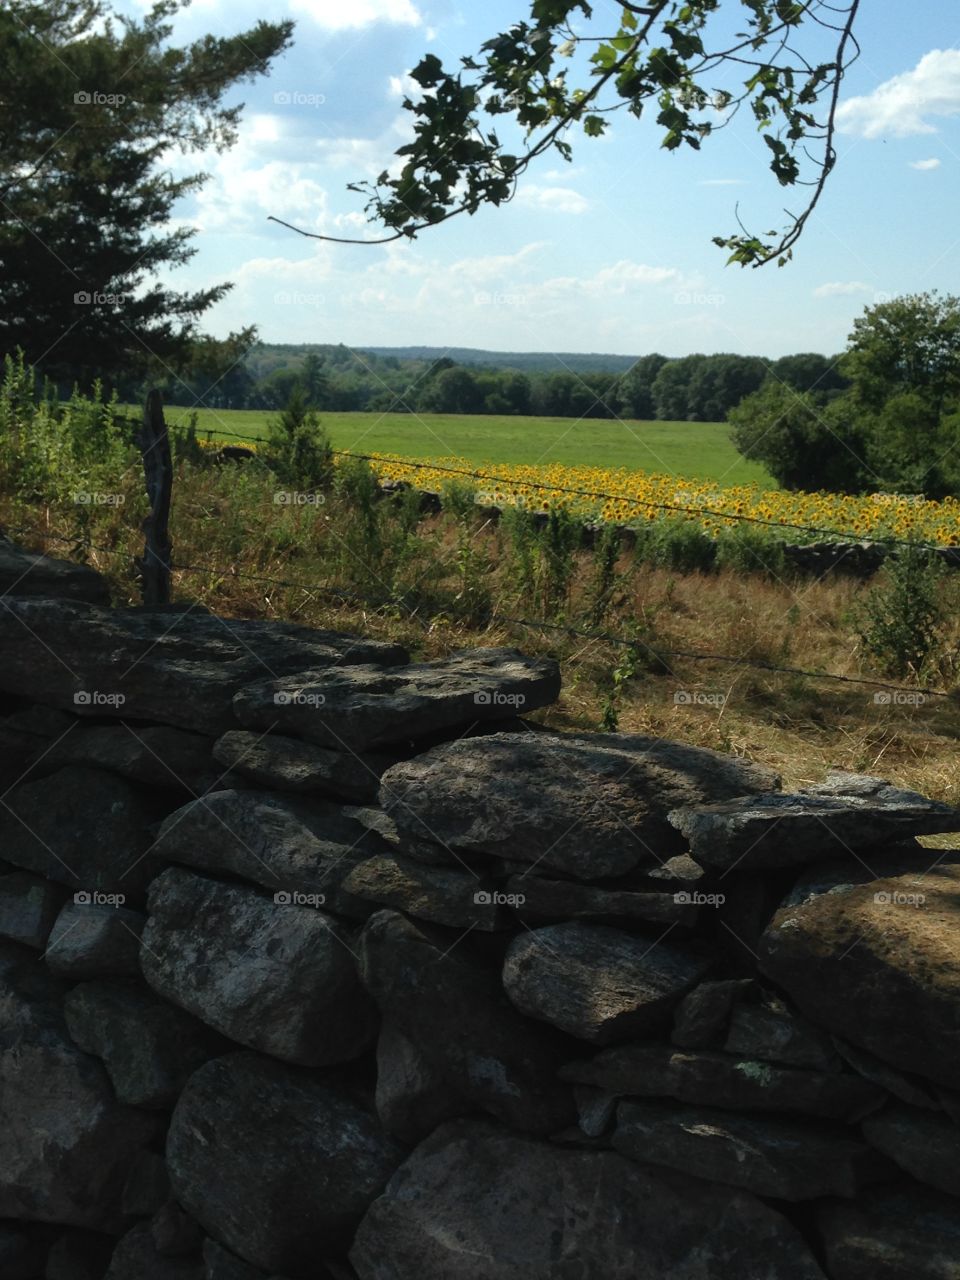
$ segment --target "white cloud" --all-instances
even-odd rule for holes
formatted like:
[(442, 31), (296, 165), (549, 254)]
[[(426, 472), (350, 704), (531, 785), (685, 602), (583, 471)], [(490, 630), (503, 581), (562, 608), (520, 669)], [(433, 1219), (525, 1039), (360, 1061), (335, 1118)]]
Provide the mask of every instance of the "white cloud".
[(336, 214), (332, 220), (332, 225), (340, 230), (348, 229), (354, 234), (368, 227), (369, 223), (365, 214), (359, 211)]
[[(215, 328), (236, 327), (243, 317), (257, 314), (264, 338), (276, 341), (316, 341), (359, 340), (370, 343), (401, 340), (400, 333), (417, 334), (417, 341), (440, 343), (451, 340), (451, 325), (466, 345), (535, 349), (545, 322), (553, 318), (565, 326), (597, 309), (611, 337), (659, 317), (662, 324), (674, 317), (674, 292), (689, 281), (678, 269), (622, 260), (584, 276), (554, 277), (546, 276), (542, 242), (528, 243), (512, 254), (479, 255), (452, 262), (425, 256), (420, 246), (400, 242), (371, 252), (369, 258), (345, 257), (336, 247), (317, 242), (300, 258), (267, 256), (250, 259), (231, 273), (237, 288), (219, 308)], [(643, 299), (644, 321), (637, 320), (637, 298)]]
[(241, 290), (256, 285), (291, 287), (298, 286), (313, 288), (327, 285), (331, 278), (333, 258), (329, 246), (318, 243), (308, 257), (295, 259), (279, 257), (268, 258), (264, 257), (250, 259), (234, 272), (236, 287)]
[(578, 167), (571, 165), (566, 165), (565, 167), (546, 170), (540, 176), (548, 183), (563, 183), (577, 180), (582, 174), (582, 170)]
[(258, 167), (235, 166), (224, 156), (216, 166), (214, 179), (197, 194), (194, 224), (202, 231), (223, 231), (231, 233), (253, 230), (264, 231), (267, 215), (274, 214), (309, 231), (320, 231), (327, 214), (327, 190), (303, 169), (295, 169), (287, 162), (274, 161)]
[(400, 75), (390, 75), (388, 82), (388, 93), (391, 98), (401, 98), (410, 97), (415, 99), (423, 96), (423, 88), (412, 77), (407, 71)]
[(605, 295), (612, 293), (622, 294), (635, 287), (642, 287), (667, 283), (677, 284), (681, 282), (681, 274), (676, 268), (656, 267), (621, 259), (612, 266), (602, 269), (582, 284), (586, 292)]
[(490, 255), (463, 259), (452, 264), (449, 269), (452, 275), (459, 280), (468, 280), (473, 283), (495, 280), (514, 280), (522, 272), (526, 272), (530, 264), (528, 260), (535, 259), (542, 249), (546, 247), (545, 242), (531, 242), (512, 254)]
[(941, 160), (938, 158), (931, 158), (910, 162), (910, 167), (916, 170), (923, 171), (932, 171), (938, 169), (941, 165)]
[(840, 296), (847, 296), (872, 292), (871, 286), (859, 281), (849, 282), (830, 282), (813, 289), (813, 296), (820, 298), (826, 298)]
[(931, 116), (949, 117), (960, 114), (960, 49), (932, 50), (922, 57), (914, 69), (891, 78), (867, 95), (852, 98), (841, 104), (837, 117), (840, 131), (869, 139), (886, 135), (898, 137), (935, 133), (937, 128), (926, 119)]
[(528, 207), (548, 211), (571, 214), (582, 214), (590, 207), (590, 202), (578, 192), (564, 187), (554, 186), (548, 187), (531, 184), (520, 188), (515, 203)]
[(411, 0), (292, 0), (291, 8), (296, 12), (306, 14), (321, 26), (333, 30), (339, 30), (363, 27), (378, 22), (416, 26), (422, 25), (423, 18)]

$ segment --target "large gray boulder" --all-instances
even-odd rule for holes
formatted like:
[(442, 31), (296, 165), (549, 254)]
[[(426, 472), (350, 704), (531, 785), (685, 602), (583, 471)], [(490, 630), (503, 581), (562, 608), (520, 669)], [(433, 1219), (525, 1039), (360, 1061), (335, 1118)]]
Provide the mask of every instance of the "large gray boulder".
[(229, 1038), (287, 1062), (315, 1066), (352, 1060), (372, 1044), (376, 1031), (376, 1013), (360, 983), (354, 956), (355, 940), (340, 922), (314, 905), (298, 904), (288, 893), (271, 898), (247, 886), (227, 884), (171, 867), (152, 884), (148, 902), (149, 916), (142, 940), (141, 963), (146, 979), (159, 995), (184, 1009)]
[(497, 972), (486, 967), (471, 954), (466, 931), (432, 931), (386, 909), (371, 916), (360, 938), (361, 976), (383, 1015), (409, 1042), (424, 1064), (409, 1080), (406, 1103), (396, 1093), (402, 1082), (395, 1076), (392, 1106), (416, 1105), (423, 1071), (439, 1084), (441, 1097), (460, 1100), (462, 1112), (479, 1109), (516, 1128), (548, 1134), (570, 1123), (575, 1115), (571, 1091), (555, 1079), (556, 1066), (570, 1056), (570, 1043), (553, 1031), (520, 1016), (506, 999)]
[(608, 1049), (592, 1059), (573, 1062), (560, 1069), (561, 1079), (595, 1087), (607, 1093), (620, 1096), (673, 1098), (683, 1102), (744, 1111), (794, 1112), (822, 1118), (852, 1120), (876, 1110), (888, 1097), (882, 1089), (855, 1075), (795, 1069), (708, 1050), (682, 1050), (661, 1044), (634, 1044)]
[(303, 672), (298, 677), (264, 680), (241, 690), (233, 702), (238, 720), (250, 728), (291, 733), (314, 743), (344, 751), (360, 751), (426, 737), (435, 733), (513, 717), (555, 702), (560, 690), (559, 665), (550, 658), (528, 658), (512, 648), (462, 650), (445, 659), (393, 667), (362, 665)]
[(395, 760), (394, 756), (339, 751), (280, 734), (256, 732), (237, 729), (228, 732), (218, 739), (213, 748), (217, 761), (226, 768), (266, 789), (301, 794), (318, 793), (362, 804), (376, 799), (382, 774)]
[(118, 1100), (127, 1105), (151, 1109), (172, 1108), (189, 1075), (206, 1061), (234, 1047), (194, 1017), (156, 997), (143, 987), (103, 981), (91, 981), (78, 984), (65, 996), (65, 1016), (70, 1035), (79, 1048), (103, 1061)]
[(7, 599), (0, 615), (0, 688), (87, 716), (121, 713), (126, 718), (176, 726), (215, 736), (238, 726), (230, 706), (236, 691), (253, 682), (296, 672), (354, 663), (401, 663), (408, 657), (400, 646), (339, 633), (272, 621), (225, 619), (193, 609), (109, 609), (61, 600)]
[(960, 810), (928, 799), (917, 793), (903, 790), (877, 779), (839, 773), (819, 787), (796, 793), (744, 798), (702, 806), (679, 808), (669, 815), (671, 823), (688, 839), (692, 855), (701, 865), (724, 870), (793, 867), (841, 856), (852, 858), (860, 852), (907, 838), (960, 830)]
[(775, 790), (779, 779), (769, 771), (719, 753), (653, 738), (615, 734), (581, 737), (531, 732), (492, 735), (445, 744), (388, 770), (382, 779), (381, 802), (403, 835), (460, 849), (484, 853), (589, 880), (623, 875), (638, 866), (662, 862), (685, 847), (682, 837), (667, 821), (667, 813), (682, 805), (707, 803)]
[(280, 1272), (296, 1280), (314, 1280), (322, 1259), (343, 1249), (364, 1213), (402, 1160), (402, 1150), (382, 1134), (375, 1118), (312, 1075), (245, 1051), (209, 1062), (191, 1077), (174, 1111), (167, 1142), (168, 1165), (176, 1199), (213, 1238), (247, 1262), (271, 1274)]
[(47, 779), (20, 784), (7, 794), (0, 809), (0, 845), (5, 860), (94, 898), (97, 893), (111, 895), (111, 906), (140, 901), (147, 884), (159, 868), (150, 853), (156, 810), (141, 792), (124, 779), (98, 769), (69, 765)]
[(211, 793), (176, 810), (162, 823), (153, 851), (158, 859), (249, 880), (269, 890), (324, 896), (326, 908), (365, 919), (372, 907), (344, 891), (341, 884), (352, 868), (368, 857), (389, 850), (384, 840), (357, 820), (345, 807), (321, 800), (286, 796), (268, 792), (225, 790)]
[(110, 593), (107, 581), (99, 572), (88, 566), (28, 551), (0, 535), (0, 595), (12, 603), (11, 597), (36, 597), (48, 599), (81, 601), (96, 605), (109, 605)]
[(944, 865), (921, 875), (875, 881), (816, 896), (799, 906), (782, 908), (761, 940), (759, 958), (762, 971), (790, 995), (799, 1008), (815, 1022), (893, 1066), (953, 1089), (960, 1088), (960, 933), (960, 868)]
[(818, 1208), (817, 1225), (822, 1239), (831, 1280), (958, 1280), (960, 1276), (960, 1203), (955, 1199), (932, 1192), (927, 1188), (908, 1184), (862, 1192), (854, 1202), (828, 1201)]
[(524, 931), (512, 941), (504, 960), (503, 983), (511, 1002), (525, 1015), (546, 1021), (574, 1036), (600, 1045), (627, 1039), (668, 1025), (675, 1005), (710, 969), (711, 957), (701, 949), (639, 936), (608, 927), (571, 923)]
[(847, 1129), (813, 1121), (744, 1114), (710, 1107), (627, 1101), (620, 1103), (612, 1144), (621, 1153), (645, 1164), (653, 1164), (787, 1201), (806, 1201), (828, 1196), (854, 1197), (868, 1184), (889, 1179), (895, 1167)]
[(0, 1216), (4, 1218), (50, 1222), (111, 1232), (122, 1229), (121, 1195), (129, 1170), (138, 1153), (157, 1133), (156, 1121), (146, 1114), (118, 1104), (103, 1064), (76, 1047), (64, 1022), (59, 984), (45, 974), (34, 953), (6, 943), (0, 945), (0, 1094), (3, 1122), (0, 1126)]
[(824, 1280), (800, 1235), (783, 1217), (746, 1193), (640, 1168), (614, 1153), (567, 1150), (473, 1121), (458, 1121), (445, 1125), (414, 1151), (361, 1222), (350, 1258), (361, 1280), (567, 1280), (573, 1277), (609, 1280), (680, 1277), (696, 1280)]

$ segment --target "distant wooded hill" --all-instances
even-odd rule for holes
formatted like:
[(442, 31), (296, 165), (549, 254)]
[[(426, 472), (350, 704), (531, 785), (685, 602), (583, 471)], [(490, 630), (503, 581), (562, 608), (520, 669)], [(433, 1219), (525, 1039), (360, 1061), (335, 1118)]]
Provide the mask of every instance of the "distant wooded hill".
[(447, 357), (458, 365), (479, 366), (491, 369), (510, 369), (528, 372), (602, 372), (623, 373), (632, 367), (639, 357), (601, 353), (581, 353), (505, 352), (466, 348), (441, 348), (421, 346), (405, 347), (369, 347), (363, 349), (380, 356), (431, 362)]
[[(419, 347), (354, 349), (341, 344), (258, 344), (244, 352), (227, 342), (220, 353), (207, 343), (201, 363), (163, 388), (168, 403), (202, 404), (210, 408), (280, 410), (297, 388), (317, 410), (499, 415), (710, 422), (725, 420), (728, 412), (769, 380), (803, 391), (834, 394), (846, 387), (833, 359), (813, 352), (774, 360), (729, 353), (699, 354), (673, 359), (654, 353), (635, 358), (621, 355), (562, 353), (503, 353), (472, 349)], [(131, 387), (126, 398), (138, 398), (137, 388)]]

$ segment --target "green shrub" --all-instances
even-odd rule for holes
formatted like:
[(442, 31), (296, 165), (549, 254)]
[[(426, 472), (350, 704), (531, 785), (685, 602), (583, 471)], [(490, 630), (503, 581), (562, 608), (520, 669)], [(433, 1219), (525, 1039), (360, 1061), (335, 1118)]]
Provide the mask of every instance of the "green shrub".
[(911, 675), (919, 677), (936, 653), (940, 640), (940, 629), (945, 619), (945, 606), (942, 590), (945, 569), (936, 557), (919, 546), (909, 545), (888, 559), (885, 568), (886, 582), (869, 592), (862, 607), (859, 622), (859, 634), (864, 647), (877, 661), (884, 673), (902, 678)]
[(507, 504), (502, 511), (500, 521), (501, 542), (506, 544), (507, 556), (513, 588), (512, 594), (530, 608), (536, 608), (539, 595), (537, 568), (538, 552), (538, 534), (533, 514), (521, 505)]
[(610, 604), (610, 600), (617, 583), (616, 567), (620, 552), (620, 537), (615, 525), (604, 523), (598, 531), (592, 559), (592, 571), (587, 590), (588, 596), (587, 614), (590, 624), (595, 627), (601, 624)]
[(540, 545), (543, 567), (543, 606), (546, 617), (562, 615), (568, 601), (571, 583), (576, 564), (576, 554), (582, 542), (583, 531), (582, 518), (561, 506), (552, 506), (548, 512), (546, 523), (540, 535)]
[(722, 530), (716, 540), (715, 564), (717, 568), (725, 568), (740, 573), (761, 573), (781, 579), (788, 570), (782, 542), (763, 527), (744, 523)]
[(715, 567), (717, 548), (716, 543), (701, 527), (697, 521), (675, 516), (668, 516), (637, 529), (636, 559), (656, 567), (661, 567), (684, 573), (695, 572), (709, 572)]
[(136, 459), (130, 424), (121, 414), (115, 396), (105, 400), (98, 382), (88, 398), (75, 391), (68, 402), (59, 404), (53, 386), (41, 385), (34, 369), (26, 363), (22, 350), (4, 358), (0, 395), (0, 482), (5, 490), (30, 503), (41, 501), (75, 502), (77, 493), (114, 492), (125, 469)]
[(443, 511), (458, 521), (470, 522), (476, 515), (476, 500), (478, 489), (477, 485), (471, 481), (458, 478), (452, 478), (444, 481), (441, 492), (441, 502)]
[(334, 457), (330, 439), (314, 411), (307, 408), (302, 390), (298, 386), (291, 394), (286, 407), (279, 417), (269, 422), (268, 442), (261, 456), (281, 483), (303, 491), (315, 491), (329, 488), (334, 477)]
[(488, 617), (491, 607), (491, 594), (486, 579), (493, 565), (476, 540), (478, 514), (476, 504), (477, 486), (469, 481), (457, 479), (445, 482), (442, 492), (442, 506), (447, 520), (453, 524), (456, 538), (454, 561), (458, 584), (455, 600), (459, 617), (474, 624), (481, 622)]
[(619, 718), (623, 700), (629, 686), (651, 673), (665, 674), (671, 671), (658, 650), (662, 642), (657, 633), (654, 616), (641, 621), (637, 620), (627, 630), (631, 641), (617, 651), (616, 660), (610, 668), (606, 691), (601, 704), (600, 729), (605, 732), (616, 732), (619, 727)]
[(367, 587), (378, 582), (378, 567), (383, 557), (383, 542), (380, 512), (378, 508), (380, 493), (377, 478), (366, 460), (349, 458), (335, 471), (334, 486), (336, 494), (341, 500), (340, 508), (345, 518), (339, 522), (335, 537), (339, 545), (339, 558), (344, 576), (358, 586)]
[(436, 542), (420, 537), (420, 494), (414, 489), (401, 490), (391, 502), (383, 500), (376, 475), (364, 459), (346, 459), (335, 471), (334, 490), (337, 501), (336, 508), (328, 513), (327, 534), (339, 582), (377, 602), (397, 604), (412, 609), (426, 605), (435, 600), (444, 569)]

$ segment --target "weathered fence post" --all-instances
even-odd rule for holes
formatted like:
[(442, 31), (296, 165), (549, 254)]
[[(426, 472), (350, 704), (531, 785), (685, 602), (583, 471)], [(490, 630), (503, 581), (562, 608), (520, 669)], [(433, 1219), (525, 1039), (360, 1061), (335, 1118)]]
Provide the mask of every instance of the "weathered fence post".
[(143, 524), (145, 539), (144, 555), (139, 564), (144, 605), (169, 604), (171, 543), (167, 532), (172, 490), (172, 462), (169, 438), (163, 413), (161, 392), (152, 389), (147, 396), (140, 440), (147, 493), (151, 510)]

